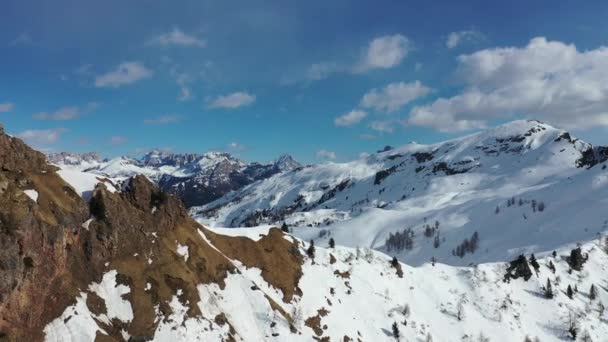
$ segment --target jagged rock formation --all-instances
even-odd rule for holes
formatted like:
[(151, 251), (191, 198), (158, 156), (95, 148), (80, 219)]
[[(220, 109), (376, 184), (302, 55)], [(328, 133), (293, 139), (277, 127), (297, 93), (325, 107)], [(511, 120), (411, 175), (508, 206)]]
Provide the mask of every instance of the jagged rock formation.
[[(98, 315), (109, 314), (105, 302), (90, 290), (89, 284), (101, 281), (104, 274), (111, 270), (117, 270), (117, 283), (130, 286), (128, 297), (135, 314), (128, 324), (117, 319), (96, 322), (112, 340), (122, 340), (121, 330), (129, 331), (130, 336), (147, 339), (153, 336), (158, 323), (156, 309), (165, 314), (172, 313), (168, 303), (179, 287), (180, 298), (192, 316), (199, 314), (197, 285), (213, 283), (223, 287), (227, 275), (238, 271), (225, 254), (266, 270), (261, 276), (288, 294), (294, 292), (299, 278), (301, 258), (294, 251), (294, 243), (284, 239), (279, 229), (259, 242), (208, 234), (213, 242), (227, 250), (223, 253), (198, 236), (205, 230), (190, 218), (180, 200), (159, 190), (143, 176), (132, 177), (121, 192), (110, 192), (102, 182), (95, 189), (88, 204), (54, 172), (58, 169), (48, 164), (44, 155), (31, 149), (18, 139), (0, 133), (0, 338), (12, 341), (35, 341), (43, 339), (43, 329), (52, 319), (59, 316), (80, 295), (85, 294), (87, 307)], [(182, 262), (182, 257), (174, 252), (177, 243), (187, 247), (188, 255), (187, 262)], [(276, 272), (277, 260), (281, 262), (281, 273)], [(264, 257), (268, 250), (273, 250), (273, 257)], [(152, 289), (143, 289), (146, 283), (152, 284)]]
[(201, 154), (179, 154), (156, 150), (152, 150), (139, 159), (121, 157), (110, 160), (102, 161), (94, 154), (57, 153), (49, 155), (49, 160), (61, 167), (75, 168), (107, 177), (120, 179), (128, 178), (138, 174), (146, 175), (158, 185), (163, 190), (176, 195), (183, 200), (187, 207), (202, 205), (217, 199), (231, 191), (237, 190), (256, 181), (268, 178), (278, 173), (295, 169), (301, 167), (290, 155), (284, 155), (270, 163), (266, 164), (244, 162), (227, 153), (217, 152), (212, 152)]

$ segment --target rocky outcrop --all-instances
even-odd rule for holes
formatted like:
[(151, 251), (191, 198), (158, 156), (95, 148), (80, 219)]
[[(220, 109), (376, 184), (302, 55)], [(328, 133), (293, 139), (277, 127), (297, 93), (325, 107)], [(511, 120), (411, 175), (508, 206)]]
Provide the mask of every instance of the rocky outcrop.
[[(168, 316), (172, 311), (169, 303), (178, 292), (180, 302), (188, 308), (188, 317), (201, 316), (200, 300), (197, 285), (214, 283), (223, 288), (226, 275), (238, 272), (232, 260), (263, 269), (262, 278), (285, 293), (284, 301), (290, 301), (297, 290), (302, 260), (296, 243), (286, 239), (278, 228), (258, 242), (240, 237), (219, 236), (208, 231), (190, 218), (179, 199), (160, 190), (143, 175), (129, 179), (121, 192), (110, 192), (102, 183), (98, 184), (88, 204), (55, 173), (56, 167), (47, 164), (43, 154), (31, 149), (18, 139), (0, 133), (0, 339), (11, 341), (41, 341), (44, 337), (43, 328), (56, 318), (83, 293), (87, 295), (86, 305), (91, 312), (102, 315), (107, 309), (104, 300), (90, 290), (89, 283), (99, 283), (108, 271), (116, 269), (118, 282), (131, 288), (125, 298), (133, 308), (134, 317), (129, 323), (113, 319), (109, 322), (96, 322), (109, 335), (102, 338), (109, 340), (122, 340), (124, 331), (135, 340), (145, 340), (152, 337), (159, 322), (158, 315)], [(187, 259), (177, 252), (178, 245), (188, 249)], [(37, 192), (37, 196), (28, 195), (25, 190)], [(208, 236), (215, 246), (210, 245), (204, 236)], [(277, 306), (280, 315), (288, 315)]]

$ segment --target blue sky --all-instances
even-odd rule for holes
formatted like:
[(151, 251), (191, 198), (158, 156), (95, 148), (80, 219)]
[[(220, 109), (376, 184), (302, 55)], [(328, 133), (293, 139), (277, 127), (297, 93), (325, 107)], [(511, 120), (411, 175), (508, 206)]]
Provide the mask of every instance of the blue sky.
[(0, 3), (0, 120), (8, 130), (43, 150), (98, 151), (107, 156), (135, 155), (155, 147), (180, 152), (229, 151), (248, 160), (269, 160), (284, 152), (306, 162), (349, 160), (387, 145), (401, 145), (410, 142), (431, 143), (518, 118), (537, 118), (571, 130), (588, 141), (605, 145), (608, 122), (608, 52), (604, 46), (608, 45), (607, 1), (504, 1), (210, 1), (52, 1), (10, 0)]

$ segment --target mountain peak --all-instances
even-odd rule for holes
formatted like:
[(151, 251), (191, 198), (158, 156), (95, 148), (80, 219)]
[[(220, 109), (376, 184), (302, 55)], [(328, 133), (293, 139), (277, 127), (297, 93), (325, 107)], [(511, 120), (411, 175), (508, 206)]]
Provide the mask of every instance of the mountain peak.
[(286, 171), (295, 169), (302, 166), (301, 165), (301, 164), (294, 159), (291, 155), (287, 154), (282, 154), (275, 160), (273, 164), (274, 164), (276, 168), (282, 171)]

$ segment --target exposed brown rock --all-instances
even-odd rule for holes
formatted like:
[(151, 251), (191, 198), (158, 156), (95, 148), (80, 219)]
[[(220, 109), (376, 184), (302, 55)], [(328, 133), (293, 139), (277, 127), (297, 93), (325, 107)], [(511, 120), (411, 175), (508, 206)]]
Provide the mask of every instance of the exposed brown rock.
[[(81, 292), (87, 292), (87, 305), (92, 312), (99, 314), (107, 311), (104, 299), (86, 290), (91, 282), (100, 282), (104, 273), (117, 269), (117, 283), (128, 285), (131, 291), (123, 297), (130, 302), (134, 315), (132, 322), (125, 323), (114, 320), (110, 326), (99, 323), (110, 336), (98, 334), (97, 341), (122, 341), (120, 330), (125, 329), (135, 341), (152, 338), (156, 327), (155, 305), (166, 315), (172, 313), (168, 303), (180, 289), (178, 300), (189, 308), (188, 317), (201, 316), (197, 285), (215, 283), (223, 288), (226, 275), (238, 271), (228, 258), (237, 259), (246, 266), (260, 268), (264, 279), (284, 293), (283, 301), (288, 302), (299, 293), (298, 283), (302, 273), (302, 258), (297, 244), (287, 239), (279, 229), (273, 229), (257, 242), (246, 238), (222, 236), (203, 228), (189, 217), (181, 201), (160, 191), (143, 176), (133, 177), (121, 192), (112, 193), (100, 182), (87, 203), (55, 173), (56, 168), (47, 164), (44, 155), (31, 149), (18, 139), (0, 133), (0, 336), (9, 341), (42, 341), (44, 327), (63, 312)], [(272, 308), (292, 323), (292, 318), (280, 305), (266, 296)], [(36, 203), (23, 193), (27, 189), (34, 189), (40, 194)], [(177, 253), (177, 244), (188, 246), (188, 260)], [(214, 244), (215, 249), (199, 236), (199, 229)], [(89, 217), (95, 217), (87, 229), (80, 227)], [(230, 329), (229, 340), (234, 340), (235, 332), (230, 323)]]
[(263, 278), (269, 283), (283, 292), (283, 302), (290, 302), (294, 295), (299, 291), (297, 286), (302, 274), (301, 267), (303, 260), (297, 246), (297, 242), (293, 243), (285, 239), (285, 234), (278, 228), (271, 228), (266, 236), (257, 241), (244, 237), (232, 237), (217, 234), (205, 229), (205, 235), (209, 238), (213, 245), (220, 249), (229, 258), (238, 260), (248, 267), (255, 267), (261, 269)]

